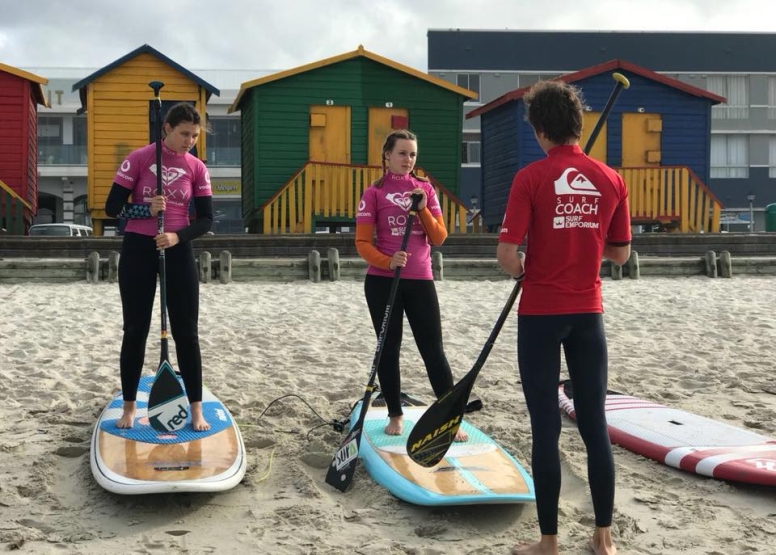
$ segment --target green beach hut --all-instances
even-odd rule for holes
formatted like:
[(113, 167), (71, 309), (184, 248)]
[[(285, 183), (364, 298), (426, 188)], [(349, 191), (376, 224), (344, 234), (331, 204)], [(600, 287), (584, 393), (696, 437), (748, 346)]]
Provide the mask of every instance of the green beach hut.
[(354, 223), (357, 206), (364, 188), (381, 173), (381, 150), (385, 137), (394, 129), (409, 128), (419, 137), (418, 165), (438, 190), (450, 232), (465, 232), (466, 207), (457, 199), (461, 158), (463, 102), (476, 97), (476, 93), (370, 52), (360, 46), (357, 50), (243, 83), (229, 113), (240, 111), (242, 128), (242, 212), (251, 233), (310, 233), (320, 226), (334, 227)]

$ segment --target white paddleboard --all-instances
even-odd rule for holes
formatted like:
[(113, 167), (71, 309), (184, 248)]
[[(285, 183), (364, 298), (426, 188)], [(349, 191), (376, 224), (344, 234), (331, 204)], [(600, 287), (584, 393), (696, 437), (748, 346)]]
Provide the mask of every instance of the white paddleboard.
[(148, 396), (154, 376), (144, 376), (141, 380), (137, 397), (137, 413), (133, 429), (118, 429), (115, 424), (122, 414), (123, 401), (120, 391), (111, 401), (101, 414), (94, 429), (90, 457), (91, 468), (95, 479), (105, 490), (124, 495), (176, 492), (213, 492), (227, 490), (236, 486), (242, 479), (246, 470), (245, 448), (241, 434), (229, 411), (207, 388), (203, 388), (203, 414), (212, 428), (205, 432), (194, 432), (189, 422), (181, 429), (172, 433), (158, 432), (150, 426), (147, 415)]
[[(663, 405), (616, 392), (609, 392), (606, 401), (606, 414), (610, 437), (612, 442), (631, 451), (675, 468), (718, 479), (764, 485), (776, 486), (776, 439), (771, 438), (688, 412), (667, 407)], [(574, 419), (573, 393), (565, 387), (566, 381), (559, 386), (559, 402), (562, 409)]]

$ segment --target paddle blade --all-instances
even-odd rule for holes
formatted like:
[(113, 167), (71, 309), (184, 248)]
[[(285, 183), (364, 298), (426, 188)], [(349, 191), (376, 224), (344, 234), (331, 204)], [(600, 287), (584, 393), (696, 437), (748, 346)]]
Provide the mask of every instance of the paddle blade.
[(476, 376), (478, 372), (470, 372), (447, 394), (442, 397), (429, 407), (417, 421), (409, 434), (406, 449), (411, 459), (418, 464), (425, 467), (432, 467), (439, 463), (444, 457), (453, 442), (467, 409), (468, 401)]
[(189, 404), (182, 386), (169, 362), (164, 360), (160, 365), (150, 391), (148, 403), (148, 416), (151, 426), (159, 432), (174, 432), (180, 430), (186, 425), (189, 415)]
[(360, 421), (360, 426), (355, 426), (348, 434), (335, 454), (331, 463), (325, 479), (326, 483), (344, 493), (350, 487), (358, 462), (358, 454), (363, 422), (364, 421)]

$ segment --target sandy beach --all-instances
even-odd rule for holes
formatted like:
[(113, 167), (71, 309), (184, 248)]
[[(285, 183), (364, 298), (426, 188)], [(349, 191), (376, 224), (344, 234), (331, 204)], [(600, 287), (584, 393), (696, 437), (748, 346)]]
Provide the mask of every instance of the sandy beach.
[[(351, 490), (343, 495), (324, 483), (325, 470), (342, 437), (330, 425), (311, 430), (322, 422), (305, 403), (327, 420), (343, 418), (363, 392), (375, 345), (360, 281), (312, 284), (311, 282), (206, 284), (202, 286), (200, 332), (206, 385), (227, 405), (240, 425), (248, 450), (248, 471), (241, 485), (225, 493), (121, 496), (106, 492), (93, 479), (89, 465), (89, 441), (98, 415), (119, 386), (118, 363), (122, 332), (119, 293), (116, 284), (0, 285), (0, 549), (39, 554), (396, 554), (506, 554), (515, 543), (536, 540), (538, 530), (534, 504), (436, 509), (413, 506), (400, 501), (375, 484), (360, 465)], [(773, 278), (739, 277), (728, 279), (650, 277), (640, 280), (604, 281), (605, 319), (609, 343), (611, 388), (706, 416), (776, 438), (776, 289)], [(614, 535), (621, 553), (660, 555), (776, 554), (776, 489), (728, 483), (672, 469), (615, 446), (617, 481)], [(530, 428), (516, 369), (516, 317), (510, 316), (474, 388), (485, 407), (468, 417), (530, 468)], [(457, 380), (471, 368), (513, 286), (506, 280), (476, 282), (448, 281), (438, 283), (446, 350)], [(560, 542), (564, 554), (585, 554), (593, 510), (587, 489), (584, 448), (572, 420), (565, 417), (561, 445), (564, 477), (560, 510)], [(433, 395), (407, 325), (401, 362), (405, 391), (427, 400)], [(146, 355), (146, 373), (155, 372), (158, 356), (158, 300)], [(289, 394), (299, 395), (279, 400), (259, 419), (271, 401)]]

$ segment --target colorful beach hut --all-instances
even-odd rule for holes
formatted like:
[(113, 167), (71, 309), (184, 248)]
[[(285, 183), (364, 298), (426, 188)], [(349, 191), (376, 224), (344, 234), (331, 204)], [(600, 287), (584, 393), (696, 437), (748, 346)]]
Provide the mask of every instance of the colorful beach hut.
[(44, 95), (43, 86), (49, 83), (47, 79), (19, 69), (0, 63), (0, 232), (23, 235), (31, 224), (37, 210), (38, 189), (37, 184), (37, 115), (38, 105), (49, 107)]
[[(162, 81), (165, 85), (161, 92), (164, 113), (175, 103), (183, 101), (190, 102), (203, 114), (208, 100), (212, 94), (220, 95), (220, 91), (150, 46), (145, 44), (73, 85), (73, 91), (79, 91), (83, 111), (87, 113), (87, 150), (88, 166), (87, 199), (96, 234), (101, 234), (106, 222), (112, 223), (104, 212), (104, 203), (111, 186), (116, 170), (128, 153), (151, 142), (154, 131), (152, 103), (153, 92), (148, 84), (152, 81)], [(206, 133), (201, 133), (193, 154), (203, 158), (206, 151)]]
[(240, 111), (243, 134), (242, 147), (242, 189), (243, 213), (250, 231), (267, 233), (310, 232), (319, 224), (352, 224), (363, 188), (381, 173), (381, 149), (387, 135), (394, 129), (409, 128), (419, 137), (418, 163), (444, 197), (450, 222), (458, 222), (464, 207), (457, 199), (461, 153), (463, 102), (476, 97), (475, 93), (373, 53), (360, 46), (357, 50), (243, 83), (229, 112)]
[[(618, 71), (630, 81), (630, 88), (620, 95), (593, 147), (590, 155), (618, 169), (629, 188), (632, 222), (686, 232), (702, 232), (719, 231), (721, 204), (706, 184), (710, 173), (711, 107), (726, 100), (722, 97), (623, 60), (614, 60), (559, 77), (563, 81), (574, 84), (581, 89), (587, 106), (581, 143), (584, 146), (615, 84), (611, 74)], [(518, 169), (545, 156), (534, 137), (532, 126), (525, 120), (525, 105), (522, 99), (530, 87), (526, 87), (512, 91), (467, 114), (467, 118), (481, 116), (482, 213), (484, 226), (495, 227), (502, 221), (512, 179)]]

